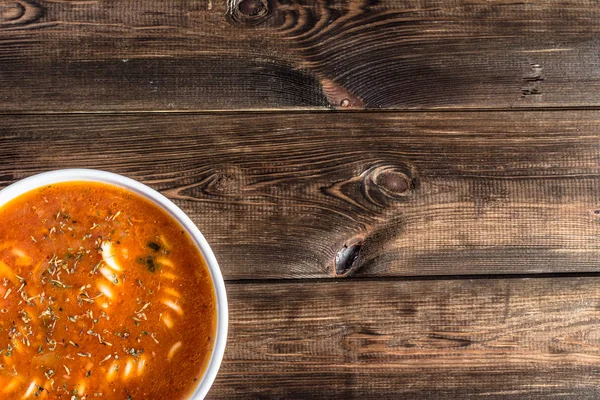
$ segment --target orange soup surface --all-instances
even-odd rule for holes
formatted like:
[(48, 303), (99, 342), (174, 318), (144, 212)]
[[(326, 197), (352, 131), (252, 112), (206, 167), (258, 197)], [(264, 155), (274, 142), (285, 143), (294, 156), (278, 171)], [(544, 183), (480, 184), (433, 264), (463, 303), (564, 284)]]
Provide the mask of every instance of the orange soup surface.
[(209, 272), (201, 254), (187, 233), (171, 216), (150, 201), (122, 188), (100, 183), (73, 182), (50, 185), (24, 194), (0, 208), (0, 399), (115, 399), (132, 400), (153, 399), (176, 400), (186, 398), (199, 382), (210, 357), (214, 340), (216, 321), (215, 297)]

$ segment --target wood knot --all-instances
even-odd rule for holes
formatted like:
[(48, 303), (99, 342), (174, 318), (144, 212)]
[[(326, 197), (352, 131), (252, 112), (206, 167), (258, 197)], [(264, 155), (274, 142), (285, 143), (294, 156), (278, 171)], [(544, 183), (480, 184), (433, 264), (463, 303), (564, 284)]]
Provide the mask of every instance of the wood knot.
[(416, 186), (416, 179), (412, 170), (398, 166), (379, 165), (369, 168), (363, 175), (363, 189), (365, 197), (372, 203), (377, 205), (384, 206), (390, 202), (400, 200), (410, 194)]
[(376, 167), (371, 173), (369, 179), (375, 185), (390, 198), (397, 198), (405, 196), (414, 188), (415, 183), (413, 178), (409, 176), (404, 172), (394, 167), (385, 166), (381, 167)]
[(386, 164), (382, 162), (378, 162), (365, 169), (361, 168), (362, 172), (349, 178), (338, 181), (327, 187), (320, 189), (326, 194), (337, 198), (365, 211), (378, 213), (390, 205), (406, 201), (416, 188), (418, 182), (415, 169), (410, 164)]
[(5, 22), (17, 20), (23, 16), (25, 12), (25, 8), (21, 4), (16, 2), (6, 4), (0, 3), (0, 21)]
[(350, 275), (356, 271), (358, 267), (356, 262), (360, 254), (362, 248), (363, 240), (356, 240), (352, 243), (347, 243), (340, 249), (338, 251), (335, 258), (335, 275), (339, 277), (346, 277)]
[(321, 79), (322, 90), (331, 106), (332, 107), (338, 109), (361, 109), (365, 107), (365, 104), (363, 100), (353, 94), (348, 90), (342, 86), (328, 79)]
[(236, 174), (230, 171), (226, 172), (220, 172), (213, 175), (209, 178), (203, 188), (204, 192), (208, 194), (219, 195), (227, 195), (240, 194), (241, 192), (240, 183), (236, 177)]
[(43, 16), (45, 9), (34, 1), (28, 0), (6, 1), (0, 0), (0, 27), (19, 26), (34, 22)]
[(248, 25), (257, 25), (262, 23), (268, 19), (271, 13), (272, 8), (268, 0), (231, 0), (229, 4), (229, 16), (232, 22)]

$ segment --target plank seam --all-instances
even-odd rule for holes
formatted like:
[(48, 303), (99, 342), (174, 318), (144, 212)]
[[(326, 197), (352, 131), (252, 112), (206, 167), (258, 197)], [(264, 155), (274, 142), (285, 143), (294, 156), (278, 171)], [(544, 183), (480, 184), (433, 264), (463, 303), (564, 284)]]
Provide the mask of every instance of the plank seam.
[(339, 113), (354, 114), (406, 114), (429, 113), (476, 113), (499, 112), (513, 113), (518, 112), (553, 112), (576, 111), (600, 111), (600, 105), (598, 106), (576, 106), (554, 107), (530, 107), (508, 108), (444, 108), (400, 109), (365, 109), (337, 110), (326, 108), (304, 108), (260, 109), (235, 109), (183, 110), (126, 110), (118, 111), (114, 110), (98, 111), (0, 111), (0, 116), (25, 116), (48, 115), (64, 116), (75, 115), (146, 115), (150, 114), (189, 115), (218, 115), (263, 114), (333, 114)]
[(442, 281), (465, 280), (507, 280), (530, 279), (557, 279), (580, 278), (600, 278), (600, 271), (598, 272), (583, 272), (579, 273), (575, 272), (555, 273), (519, 274), (493, 274), (471, 275), (441, 275), (419, 276), (389, 276), (367, 277), (355, 276), (351, 278), (320, 277), (318, 278), (301, 278), (245, 279), (241, 279), (225, 280), (227, 285), (262, 284), (272, 284), (293, 283), (297, 284), (310, 283), (325, 283), (358, 281), (365, 282), (399, 282), (422, 281)]

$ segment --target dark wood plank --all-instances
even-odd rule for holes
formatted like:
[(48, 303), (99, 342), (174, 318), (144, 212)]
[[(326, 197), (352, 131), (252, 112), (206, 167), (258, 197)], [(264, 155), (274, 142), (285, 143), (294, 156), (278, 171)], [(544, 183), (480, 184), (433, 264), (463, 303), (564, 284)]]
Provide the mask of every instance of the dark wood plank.
[(227, 279), (282, 278), (345, 276), (354, 273), (365, 276), (392, 276), (576, 272), (597, 272), (600, 255), (600, 111), (562, 112), (381, 113), (198, 115), (112, 115), (0, 116), (0, 186), (43, 170), (71, 167), (100, 168), (128, 175), (156, 188), (179, 204), (196, 221), (215, 248)]
[(314, 283), (229, 284), (228, 288), (231, 322), (229, 340), (224, 363), (209, 398), (216, 399), (256, 398), (283, 399), (464, 399), (468, 398), (521, 399), (553, 398), (596, 399), (600, 394), (597, 382), (600, 377), (600, 279), (570, 279), (461, 280), (396, 282), (388, 281), (345, 281)]
[(591, 0), (512, 2), (425, 0), (232, 0), (227, 2), (179, 0), (119, 0), (107, 2), (54, 0), (9, 0), (0, 2), (0, 110), (6, 112), (44, 110), (210, 110), (348, 107), (367, 108), (476, 108), (600, 106), (600, 78), (597, 73), (597, 39), (600, 33), (600, 8)]

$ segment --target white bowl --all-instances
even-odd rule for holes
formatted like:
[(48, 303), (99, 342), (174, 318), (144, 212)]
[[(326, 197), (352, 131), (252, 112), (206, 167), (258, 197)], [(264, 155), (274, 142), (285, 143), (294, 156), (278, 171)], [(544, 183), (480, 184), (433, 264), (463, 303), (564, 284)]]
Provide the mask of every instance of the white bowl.
[(79, 181), (98, 182), (110, 184), (130, 190), (148, 199), (169, 213), (189, 234), (200, 250), (206, 262), (211, 275), (217, 303), (217, 313), (216, 336), (211, 357), (202, 378), (188, 400), (199, 400), (205, 397), (215, 379), (224, 354), (228, 328), (228, 308), (225, 288), (223, 278), (216, 259), (208, 243), (191, 219), (179, 208), (164, 196), (144, 184), (120, 175), (99, 170), (85, 169), (65, 169), (46, 172), (28, 177), (8, 186), (0, 191), (0, 207), (20, 195), (43, 186), (62, 182)]

